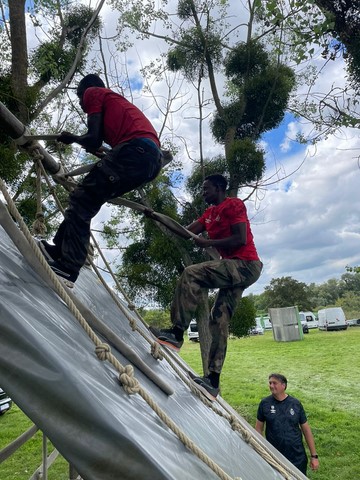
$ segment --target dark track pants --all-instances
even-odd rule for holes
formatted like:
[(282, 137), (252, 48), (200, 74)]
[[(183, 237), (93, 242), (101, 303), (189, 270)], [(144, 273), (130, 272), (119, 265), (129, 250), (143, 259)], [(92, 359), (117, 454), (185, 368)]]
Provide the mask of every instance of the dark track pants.
[(60, 263), (69, 270), (78, 273), (85, 262), (90, 239), (90, 226), (92, 218), (98, 213), (102, 205), (108, 201), (131, 191), (152, 180), (159, 174), (161, 167), (161, 151), (153, 142), (142, 139), (137, 139), (117, 146), (108, 153), (103, 159), (99, 161), (83, 180), (69, 196), (69, 204), (65, 212), (64, 218), (54, 238), (54, 243), (58, 250)]

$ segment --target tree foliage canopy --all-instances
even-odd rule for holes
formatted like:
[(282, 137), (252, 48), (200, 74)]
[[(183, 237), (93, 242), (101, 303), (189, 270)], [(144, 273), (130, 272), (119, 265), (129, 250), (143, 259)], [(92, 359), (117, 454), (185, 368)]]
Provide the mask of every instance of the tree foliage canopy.
[(251, 297), (244, 296), (239, 302), (236, 309), (234, 314), (230, 322), (229, 328), (229, 332), (233, 335), (237, 337), (242, 337), (248, 335), (251, 328), (255, 326), (256, 309)]
[(270, 308), (274, 308), (294, 306), (298, 306), (300, 310), (316, 311), (321, 308), (338, 306), (342, 306), (348, 319), (356, 318), (360, 317), (360, 310), (359, 306), (360, 296), (360, 272), (356, 272), (348, 271), (342, 275), (340, 279), (332, 278), (321, 284), (310, 283), (309, 285), (289, 277), (273, 278), (262, 294), (258, 295), (253, 295), (252, 299), (258, 312), (266, 312)]
[(270, 308), (278, 308), (298, 305), (299, 310), (308, 310), (312, 308), (308, 298), (307, 287), (305, 283), (296, 280), (290, 277), (280, 277), (282, 278), (272, 279), (269, 286), (265, 287), (265, 294)]

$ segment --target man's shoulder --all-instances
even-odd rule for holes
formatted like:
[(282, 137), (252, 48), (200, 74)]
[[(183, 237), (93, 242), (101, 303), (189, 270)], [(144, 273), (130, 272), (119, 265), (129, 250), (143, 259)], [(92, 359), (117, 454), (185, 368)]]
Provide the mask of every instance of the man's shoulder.
[(229, 205), (230, 204), (240, 205), (244, 205), (244, 203), (240, 198), (236, 197), (226, 197), (223, 202), (223, 204)]
[(84, 100), (91, 101), (95, 99), (103, 99), (110, 96), (115, 97), (124, 98), (119, 94), (110, 89), (101, 87), (90, 87), (85, 90), (84, 95)]
[(293, 396), (288, 394), (287, 399), (286, 397), (287, 402), (292, 403), (294, 403), (301, 404), (300, 400)]

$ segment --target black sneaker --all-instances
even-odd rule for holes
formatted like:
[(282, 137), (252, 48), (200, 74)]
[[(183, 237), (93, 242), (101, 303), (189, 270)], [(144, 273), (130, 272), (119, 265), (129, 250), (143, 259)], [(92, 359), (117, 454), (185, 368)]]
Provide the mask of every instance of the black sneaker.
[(57, 247), (54, 245), (49, 244), (46, 240), (41, 240), (36, 242), (41, 251), (44, 256), (48, 262), (51, 261), (55, 261), (57, 260), (59, 255), (58, 254)]
[(63, 280), (64, 284), (70, 288), (74, 288), (74, 283), (77, 279), (78, 275), (78, 273), (69, 270), (63, 267), (59, 262), (53, 261), (48, 261), (48, 264), (55, 274)]
[(159, 329), (155, 327), (150, 326), (149, 329), (151, 333), (155, 336), (158, 342), (159, 343), (172, 349), (178, 352), (183, 344), (183, 340), (177, 340), (175, 334), (174, 334), (172, 329)]
[(219, 387), (214, 387), (211, 383), (210, 379), (207, 377), (195, 377), (191, 379), (197, 384), (197, 387), (209, 400), (214, 401), (219, 393), (220, 389)]

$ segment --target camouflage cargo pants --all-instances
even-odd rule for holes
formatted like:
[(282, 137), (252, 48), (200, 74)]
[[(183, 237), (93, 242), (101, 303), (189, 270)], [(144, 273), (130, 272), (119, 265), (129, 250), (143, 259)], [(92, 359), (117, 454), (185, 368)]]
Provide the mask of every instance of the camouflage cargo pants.
[(209, 323), (212, 340), (209, 355), (209, 371), (220, 373), (226, 356), (229, 321), (233, 314), (237, 303), (241, 298), (243, 291), (252, 284), (256, 282), (262, 271), (262, 261), (246, 261), (238, 259), (221, 259), (201, 263), (186, 267), (180, 278), (176, 288), (175, 294), (171, 309), (171, 317), (173, 325), (178, 327), (185, 331), (188, 327), (190, 322), (203, 298), (203, 289), (219, 289), (210, 316)]

